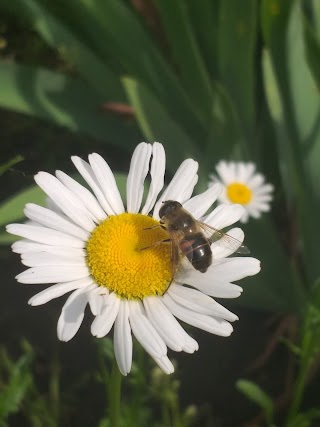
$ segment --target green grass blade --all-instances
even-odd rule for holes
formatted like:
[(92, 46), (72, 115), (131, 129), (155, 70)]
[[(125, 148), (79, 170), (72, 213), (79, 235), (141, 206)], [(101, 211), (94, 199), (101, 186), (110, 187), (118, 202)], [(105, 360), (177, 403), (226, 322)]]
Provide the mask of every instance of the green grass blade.
[(167, 155), (167, 163), (170, 171), (173, 173), (178, 164), (186, 157), (196, 157), (196, 145), (178, 124), (172, 119), (167, 111), (159, 101), (143, 84), (135, 80), (126, 77), (123, 81), (128, 96), (136, 112), (136, 117), (142, 130), (148, 141), (159, 141), (163, 143), (166, 149)]
[(188, 0), (187, 2), (189, 13), (188, 13), (195, 36), (197, 40), (200, 51), (211, 79), (213, 80), (217, 80), (219, 76), (218, 53), (219, 22), (219, 10), (220, 0), (203, 0), (200, 2), (196, 2), (193, 0)]
[(272, 399), (256, 384), (247, 380), (239, 379), (236, 384), (237, 389), (243, 393), (246, 397), (258, 405), (262, 409), (265, 414), (267, 422), (269, 427), (271, 427), (273, 420), (273, 411), (274, 413), (273, 403)]
[(157, 4), (167, 36), (170, 42), (170, 46), (173, 59), (176, 64), (180, 76), (185, 88), (188, 92), (194, 101), (202, 115), (207, 118), (210, 113), (210, 109), (212, 102), (212, 91), (211, 82), (196, 39), (185, 2), (166, 0), (159, 0)]
[(21, 0), (16, 1), (2, 6), (15, 16), (28, 21), (44, 40), (52, 47), (56, 49), (65, 57), (67, 61), (75, 66), (83, 77), (98, 91), (103, 94), (108, 100), (125, 102), (123, 91), (119, 79), (108, 66), (99, 59), (88, 46), (81, 42), (80, 38), (75, 35), (43, 5), (38, 0), (29, 0), (26, 2)]
[(14, 222), (20, 220), (24, 217), (23, 209), (27, 203), (35, 203), (44, 206), (45, 204), (46, 196), (42, 190), (38, 186), (34, 185), (16, 194), (7, 200), (6, 200), (0, 204), (0, 226), (6, 225), (9, 223)]
[(123, 0), (102, 2), (92, 2), (88, 0), (81, 0), (91, 13), (95, 13), (95, 17), (104, 29), (106, 36), (105, 42), (108, 46), (111, 57), (119, 61), (126, 75), (141, 81), (158, 98), (162, 105), (166, 105), (171, 117), (178, 122), (194, 136), (199, 134), (201, 130), (201, 117), (197, 116), (197, 111), (194, 106), (193, 100), (184, 88), (174, 70), (165, 59), (153, 37), (147, 30), (140, 18)]
[(140, 140), (140, 135), (134, 124), (127, 124), (119, 119), (99, 110), (104, 98), (90, 89), (85, 82), (65, 75), (44, 69), (0, 62), (0, 107), (9, 109), (51, 121), (61, 126), (65, 126), (74, 131), (79, 131), (107, 141), (111, 144), (116, 144), (128, 148)]
[(257, 39), (257, 4), (256, 0), (231, 0), (227, 1), (222, 1), (220, 5), (219, 38), (219, 57), (220, 79), (226, 87), (231, 97), (234, 101), (246, 136), (249, 141), (253, 141), (254, 135), (255, 111), (255, 96), (256, 74), (255, 54)]
[[(309, 281), (312, 282), (319, 274), (319, 264), (317, 260), (317, 242), (314, 236), (320, 233), (319, 222), (315, 213), (319, 208), (318, 178), (320, 149), (319, 139), (320, 135), (319, 117), (320, 113), (320, 104), (316, 86), (306, 60), (306, 54), (304, 39), (303, 18), (300, 1), (289, 1), (279, 2), (275, 0), (272, 8), (269, 1), (262, 2), (262, 17), (265, 40), (270, 50), (270, 64), (269, 71), (265, 66), (265, 86), (269, 104), (269, 108), (278, 132), (279, 162), (287, 172), (288, 179), (283, 182), (286, 196), (291, 193), (290, 208), (295, 205), (291, 220), (297, 223), (303, 244), (299, 245), (302, 249)], [(278, 97), (281, 101), (281, 118), (277, 117), (277, 108), (268, 89), (268, 79), (272, 73), (277, 86)]]
[(20, 155), (18, 155), (13, 158), (12, 158), (5, 163), (0, 165), (0, 176), (2, 175), (9, 169), (14, 165), (24, 160), (24, 158)]

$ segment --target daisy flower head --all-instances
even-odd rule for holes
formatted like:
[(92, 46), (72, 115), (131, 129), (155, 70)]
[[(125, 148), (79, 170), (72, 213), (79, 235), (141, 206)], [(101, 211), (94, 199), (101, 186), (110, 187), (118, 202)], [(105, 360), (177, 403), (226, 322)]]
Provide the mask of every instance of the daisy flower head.
[[(126, 207), (121, 197), (113, 173), (105, 160), (96, 153), (89, 155), (89, 163), (76, 156), (71, 160), (87, 184), (86, 188), (62, 171), (56, 171), (56, 176), (40, 171), (35, 177), (36, 182), (51, 200), (51, 208), (46, 208), (31, 203), (26, 205), (24, 213), (32, 222), (27, 224), (9, 224), (6, 231), (24, 238), (11, 246), (14, 252), (21, 254), (22, 263), (30, 268), (16, 276), (18, 281), (25, 284), (52, 284), (29, 300), (32, 306), (40, 305), (71, 292), (62, 309), (57, 328), (58, 338), (65, 342), (73, 338), (81, 326), (87, 304), (94, 317), (91, 327), (92, 334), (97, 337), (105, 337), (113, 327), (114, 352), (120, 371), (125, 375), (130, 372), (132, 363), (133, 335), (166, 374), (171, 374), (175, 370), (167, 355), (167, 349), (192, 353), (198, 349), (198, 344), (182, 327), (177, 319), (194, 326), (220, 336), (229, 336), (232, 331), (231, 323), (238, 318), (212, 298), (237, 298), (242, 290), (234, 281), (258, 273), (261, 264), (254, 258), (228, 257), (236, 250), (224, 247), (217, 242), (211, 245), (213, 260), (206, 273), (197, 272), (189, 262), (182, 260), (178, 272), (173, 274), (171, 263), (171, 245), (160, 242), (168, 239), (169, 233), (159, 224), (159, 211), (164, 201), (171, 200), (177, 201), (197, 219), (219, 230), (239, 220), (245, 210), (239, 205), (225, 205), (209, 211), (222, 189), (220, 184), (213, 185), (203, 193), (192, 197), (193, 189), (197, 182), (198, 163), (191, 159), (184, 160), (163, 192), (165, 168), (165, 151), (161, 144), (140, 143), (136, 148), (132, 157), (126, 187)], [(241, 243), (245, 236), (240, 228), (232, 228), (229, 234)], [(150, 184), (144, 203), (143, 198), (145, 181), (149, 174)]]
[(265, 183), (265, 179), (263, 175), (256, 172), (256, 166), (252, 163), (226, 161), (222, 160), (216, 166), (217, 175), (211, 174), (209, 178), (209, 186), (218, 182), (222, 183), (224, 188), (218, 198), (219, 202), (228, 204), (232, 203), (241, 204), (245, 209), (244, 213), (240, 220), (242, 223), (246, 223), (250, 216), (254, 218), (259, 218), (262, 212), (266, 212), (270, 210), (270, 204), (273, 198), (272, 193), (274, 188), (271, 184)]

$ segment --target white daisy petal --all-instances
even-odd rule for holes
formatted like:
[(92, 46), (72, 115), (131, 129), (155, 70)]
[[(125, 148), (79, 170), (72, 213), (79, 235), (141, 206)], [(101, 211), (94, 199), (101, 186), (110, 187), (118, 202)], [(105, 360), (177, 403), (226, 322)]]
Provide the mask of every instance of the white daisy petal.
[(148, 319), (144, 314), (142, 304), (137, 301), (129, 301), (129, 306), (130, 310), (129, 319), (132, 331), (136, 338), (140, 343), (143, 348), (154, 358), (160, 358), (167, 354), (167, 348), (164, 342), (152, 325)]
[(93, 279), (90, 277), (86, 277), (88, 278), (68, 282), (64, 282), (53, 285), (42, 291), (33, 296), (27, 303), (33, 306), (38, 306), (46, 303), (54, 299), (64, 295), (69, 292), (80, 288), (84, 288), (93, 283)]
[(269, 204), (263, 202), (259, 199), (258, 198), (255, 202), (254, 201), (250, 207), (253, 209), (255, 209), (260, 212), (258, 213), (265, 212), (266, 212), (270, 210), (270, 208)]
[(63, 212), (55, 202), (48, 196), (47, 195), (45, 202), (46, 207), (51, 210), (61, 215), (66, 215)]
[(72, 192), (81, 200), (84, 205), (93, 216), (96, 222), (102, 221), (106, 218), (106, 214), (97, 201), (97, 200), (88, 189), (84, 187), (68, 175), (61, 171), (57, 170), (56, 173), (57, 178)]
[[(270, 202), (273, 198), (274, 197), (270, 194), (255, 194), (256, 202), (260, 203), (263, 202)], [(268, 209), (270, 209), (270, 205), (268, 204), (267, 203)]]
[[(224, 281), (220, 279), (217, 279), (214, 268), (209, 268), (205, 274), (198, 271), (193, 268), (189, 268), (187, 274), (182, 274), (183, 279), (183, 283), (192, 287), (196, 288), (207, 295), (219, 298), (236, 298), (240, 296), (242, 292), (242, 288), (240, 286)], [(245, 259), (244, 257), (239, 259)]]
[(32, 240), (35, 242), (49, 244), (47, 245), (60, 246), (58, 245), (74, 248), (83, 248), (85, 245), (84, 241), (77, 238), (61, 232), (44, 227), (40, 226), (36, 226), (27, 224), (11, 224), (6, 227), (7, 232), (16, 235)]
[(89, 295), (89, 300), (88, 300), (90, 308), (91, 311), (94, 316), (96, 316), (100, 313), (104, 303), (104, 299), (102, 296), (102, 289), (100, 286), (96, 286), (96, 289), (92, 290)]
[(85, 267), (86, 265), (85, 259), (83, 257), (73, 256), (65, 256), (49, 254), (47, 253), (29, 252), (21, 255), (22, 264), (23, 264), (29, 267), (46, 266), (68, 266)]
[(16, 276), (16, 278), (19, 283), (30, 284), (37, 284), (54, 283), (82, 279), (88, 277), (90, 273), (87, 266), (82, 267), (74, 266), (42, 266), (40, 267), (36, 267), (30, 268)]
[(82, 321), (84, 317), (84, 311), (86, 306), (88, 302), (88, 294), (94, 285), (90, 285), (86, 288), (82, 288), (75, 291), (71, 294), (64, 305), (60, 316), (58, 322), (57, 328), (58, 338), (62, 341), (68, 341), (73, 338), (79, 329), (81, 325)]
[(167, 293), (163, 295), (162, 299), (166, 306), (172, 313), (175, 316), (186, 323), (211, 333), (222, 336), (229, 336), (233, 330), (232, 325), (228, 322), (222, 319), (217, 319), (210, 316), (198, 313), (183, 306), (174, 301), (167, 292)]
[(244, 224), (248, 222), (249, 216), (248, 208), (247, 208), (240, 220), (240, 222)]
[(252, 163), (247, 163), (239, 162), (238, 167), (238, 171), (237, 178), (238, 182), (245, 183), (246, 183), (249, 181), (255, 170), (255, 165)]
[[(218, 259), (225, 258), (236, 252), (237, 247), (232, 244), (233, 245), (228, 245), (228, 243), (224, 244), (220, 241), (219, 241), (212, 244), (211, 247), (212, 252), (213, 256), (214, 259)], [(238, 228), (234, 228), (230, 230), (229, 230), (227, 234), (234, 239), (239, 242), (238, 248), (243, 243), (244, 237), (244, 233), (242, 229)]]
[(115, 214), (120, 214), (124, 212), (124, 207), (115, 179), (114, 175), (111, 170), (107, 162), (97, 153), (92, 153), (94, 154), (89, 155), (89, 161), (93, 171), (107, 200)]
[(220, 161), (217, 165), (216, 167), (219, 177), (224, 185), (227, 185), (232, 182), (235, 182), (236, 178), (236, 174), (235, 165), (233, 162), (228, 163), (224, 161)]
[(174, 371), (174, 367), (172, 363), (167, 356), (163, 356), (160, 358), (154, 358), (155, 361), (162, 370), (164, 373), (168, 375), (173, 373)]
[(91, 214), (87, 210), (80, 200), (66, 187), (55, 177), (45, 172), (39, 172), (34, 178), (36, 182), (39, 186), (59, 207), (71, 220), (81, 227), (90, 232), (94, 229), (95, 225), (91, 218)]
[(184, 200), (184, 193), (188, 190), (192, 193), (195, 183), (195, 178), (197, 173), (198, 167), (198, 163), (191, 159), (186, 159), (180, 166), (168, 186), (163, 193), (159, 199), (155, 206), (153, 215), (155, 219), (159, 219), (158, 215), (163, 201), (172, 200), (183, 202)]
[(144, 183), (149, 170), (150, 159), (152, 152), (152, 145), (144, 142), (138, 145), (135, 150), (132, 156), (129, 172), (127, 179), (126, 191), (127, 193), (127, 211), (131, 213), (137, 213), (140, 208), (143, 196), (144, 188)]
[(209, 296), (212, 296), (218, 298), (230, 299), (231, 298), (238, 298), (242, 294), (243, 290), (240, 286), (231, 283), (223, 282), (219, 282), (215, 281), (214, 283), (206, 281), (205, 282), (195, 281), (190, 280), (189, 285), (194, 287)]
[(110, 293), (110, 294), (103, 297), (106, 301), (105, 305), (100, 314), (96, 316), (91, 326), (91, 331), (92, 335), (96, 336), (99, 338), (103, 337), (108, 334), (112, 327), (118, 314), (121, 301), (114, 293)]
[(216, 200), (219, 195), (222, 191), (222, 185), (217, 183), (208, 188), (206, 191), (199, 195), (195, 196), (187, 201), (183, 206), (186, 210), (192, 214), (196, 219), (198, 219), (203, 216)]
[(247, 182), (249, 188), (253, 189), (253, 190), (258, 188), (259, 187), (264, 184), (265, 180), (263, 175), (257, 173)]
[(274, 190), (274, 186), (270, 184), (265, 184), (255, 189), (254, 193), (256, 194), (254, 195), (260, 195), (270, 193)]
[(244, 207), (238, 204), (233, 204), (231, 205), (220, 205), (212, 211), (213, 212), (206, 217), (204, 222), (210, 226), (220, 230), (233, 224), (241, 218), (245, 211)]
[(251, 207), (248, 206), (247, 210), (250, 216), (256, 219), (260, 218), (261, 217), (261, 213), (258, 208), (253, 205), (249, 206)]
[(39, 206), (35, 204), (30, 203), (25, 206), (24, 211), (25, 215), (30, 219), (37, 222), (42, 225), (52, 229), (60, 231), (64, 233), (69, 234), (78, 238), (85, 241), (89, 238), (89, 233), (80, 227), (69, 221), (57, 213), (52, 211), (49, 209)]
[(168, 347), (175, 351), (185, 351), (189, 353), (192, 353), (198, 349), (198, 344), (194, 339), (189, 336), (162, 302), (160, 297), (147, 297), (142, 301), (146, 310), (147, 316), (150, 321)]
[(57, 255), (66, 256), (70, 256), (85, 257), (86, 253), (85, 249), (60, 246), (54, 246), (38, 243), (28, 239), (23, 239), (13, 243), (12, 246), (12, 251), (19, 254), (30, 253), (42, 253), (40, 252), (51, 253)]
[(194, 188), (196, 185), (198, 181), (198, 175), (195, 175), (192, 180), (189, 186), (185, 188), (186, 189), (182, 192), (181, 193), (180, 199), (179, 201), (183, 204), (190, 199), (193, 193)]
[(119, 369), (122, 374), (126, 376), (130, 372), (132, 363), (132, 357), (133, 345), (130, 325), (129, 322), (129, 310), (128, 301), (121, 301), (118, 315), (115, 321), (114, 330), (114, 347), (115, 355)]
[(151, 179), (150, 187), (146, 201), (141, 213), (147, 215), (152, 209), (155, 203), (156, 199), (163, 187), (164, 183), (165, 166), (166, 162), (165, 153), (163, 146), (157, 142), (155, 142), (152, 147), (152, 159), (150, 171)]
[(189, 288), (176, 284), (172, 284), (169, 289), (168, 293), (173, 300), (179, 304), (189, 309), (198, 313), (205, 314), (210, 316), (219, 317), (232, 322), (233, 321), (238, 320), (238, 317), (208, 296), (197, 290)]
[(71, 159), (78, 171), (93, 191), (99, 203), (104, 210), (108, 215), (114, 215), (114, 212), (112, 208), (106, 198), (92, 169), (90, 165), (82, 159), (77, 156), (72, 156)]
[(219, 260), (214, 260), (208, 271), (212, 270), (212, 273), (217, 281), (222, 281), (231, 282), (239, 280), (245, 277), (255, 275), (261, 270), (260, 261), (254, 258), (248, 257), (235, 257), (233, 258), (227, 258)]

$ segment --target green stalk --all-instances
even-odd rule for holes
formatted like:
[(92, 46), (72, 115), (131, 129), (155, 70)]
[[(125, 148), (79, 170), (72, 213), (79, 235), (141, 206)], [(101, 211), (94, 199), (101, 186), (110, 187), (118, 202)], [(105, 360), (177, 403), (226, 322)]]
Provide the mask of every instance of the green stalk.
[(114, 357), (108, 392), (109, 409), (110, 421), (110, 427), (119, 427), (120, 423), (120, 409), (121, 389), (121, 385), (122, 375), (118, 367), (118, 366), (116, 361)]
[(302, 349), (302, 358), (296, 382), (295, 383), (293, 397), (291, 405), (288, 412), (287, 423), (285, 424), (289, 427), (294, 419), (298, 414), (300, 409), (310, 369), (312, 365), (313, 359), (312, 350), (313, 340), (313, 336), (312, 332), (308, 331), (303, 338)]

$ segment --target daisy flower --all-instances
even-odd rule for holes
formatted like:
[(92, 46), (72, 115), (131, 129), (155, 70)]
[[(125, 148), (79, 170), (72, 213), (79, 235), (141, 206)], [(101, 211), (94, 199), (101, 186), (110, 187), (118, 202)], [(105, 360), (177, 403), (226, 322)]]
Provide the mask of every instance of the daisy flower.
[(216, 167), (217, 175), (212, 174), (209, 178), (209, 186), (220, 181), (225, 187), (218, 198), (219, 202), (228, 204), (232, 203), (241, 204), (245, 209), (244, 213), (240, 220), (242, 223), (246, 223), (250, 216), (254, 218), (259, 218), (262, 212), (266, 212), (270, 210), (270, 203), (273, 198), (272, 194), (273, 190), (273, 185), (265, 183), (265, 179), (263, 175), (256, 172), (256, 167), (253, 163), (237, 162), (229, 162), (221, 160)]
[[(210, 297), (227, 298), (237, 298), (242, 290), (234, 281), (258, 273), (261, 264), (254, 258), (228, 257), (233, 250), (224, 248), (217, 243), (212, 244), (213, 261), (206, 273), (197, 272), (191, 264), (182, 262), (178, 272), (172, 278), (170, 244), (152, 244), (169, 237), (167, 231), (159, 226), (159, 210), (164, 200), (177, 200), (197, 219), (204, 216), (218, 197), (222, 189), (220, 184), (213, 185), (202, 194), (191, 197), (197, 180), (198, 163), (191, 159), (184, 160), (169, 184), (159, 197), (164, 185), (165, 163), (165, 153), (162, 144), (140, 143), (134, 151), (126, 184), (126, 208), (121, 198), (113, 173), (104, 159), (96, 153), (89, 155), (89, 163), (78, 157), (72, 157), (72, 161), (90, 189), (84, 187), (62, 171), (56, 171), (56, 177), (43, 171), (36, 174), (35, 181), (51, 199), (51, 209), (29, 203), (23, 212), (32, 221), (27, 224), (11, 224), (7, 226), (8, 232), (24, 238), (11, 246), (14, 252), (21, 254), (22, 263), (29, 268), (17, 276), (18, 282), (26, 284), (53, 284), (31, 298), (29, 304), (36, 306), (71, 292), (62, 309), (57, 328), (58, 338), (63, 341), (68, 341), (74, 337), (81, 325), (87, 303), (94, 317), (91, 327), (92, 334), (97, 337), (104, 337), (113, 329), (115, 357), (122, 375), (129, 373), (132, 365), (133, 335), (166, 374), (171, 374), (175, 370), (167, 355), (167, 348), (192, 353), (198, 349), (198, 344), (182, 327), (177, 319), (201, 329), (222, 336), (229, 336), (232, 331), (231, 323), (239, 318)], [(201, 219), (213, 227), (221, 229), (239, 220), (245, 210), (239, 205), (226, 205), (218, 207)], [(245, 234), (238, 228), (234, 228), (228, 233), (242, 243)], [(150, 173), (150, 187), (143, 203), (144, 183)]]

